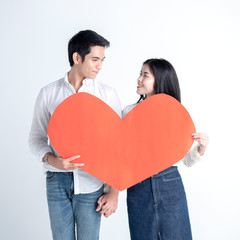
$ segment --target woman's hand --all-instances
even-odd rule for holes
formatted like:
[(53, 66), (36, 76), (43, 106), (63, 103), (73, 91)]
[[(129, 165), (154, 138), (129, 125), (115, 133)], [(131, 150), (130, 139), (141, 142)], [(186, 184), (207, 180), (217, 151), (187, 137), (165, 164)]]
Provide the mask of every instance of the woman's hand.
[(200, 155), (203, 155), (205, 152), (209, 142), (209, 138), (207, 134), (201, 133), (193, 133), (192, 135), (193, 139), (199, 143), (199, 146), (198, 151)]
[(105, 193), (99, 198), (97, 204), (98, 202), (98, 206), (96, 210), (96, 211), (100, 211), (100, 213), (104, 215), (107, 219), (113, 212), (114, 214), (116, 210), (118, 205), (118, 195), (119, 191), (111, 187), (109, 193)]

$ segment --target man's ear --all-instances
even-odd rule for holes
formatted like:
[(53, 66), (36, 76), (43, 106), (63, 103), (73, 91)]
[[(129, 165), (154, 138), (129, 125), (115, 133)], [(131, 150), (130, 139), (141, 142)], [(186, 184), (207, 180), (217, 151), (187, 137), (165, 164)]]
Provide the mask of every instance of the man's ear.
[(82, 63), (82, 59), (80, 55), (76, 52), (74, 52), (72, 57), (73, 59), (74, 64), (79, 65), (77, 64)]

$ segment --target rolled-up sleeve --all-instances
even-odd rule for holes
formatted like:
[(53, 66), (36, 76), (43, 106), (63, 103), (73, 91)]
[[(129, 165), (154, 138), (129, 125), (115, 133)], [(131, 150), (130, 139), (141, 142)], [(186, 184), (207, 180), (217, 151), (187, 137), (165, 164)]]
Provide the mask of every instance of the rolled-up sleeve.
[(40, 160), (38, 161), (42, 161), (43, 156), (48, 152), (52, 152), (52, 150), (48, 143), (47, 128), (49, 120), (51, 116), (48, 110), (47, 111), (46, 96), (44, 92), (44, 88), (43, 90), (42, 88), (36, 100), (34, 110), (33, 118), (29, 136), (29, 145), (31, 152)]
[(202, 160), (202, 159), (198, 151), (199, 144), (198, 146), (198, 144), (194, 146), (186, 155), (182, 160), (184, 164), (188, 167), (189, 167), (193, 166), (196, 163)]

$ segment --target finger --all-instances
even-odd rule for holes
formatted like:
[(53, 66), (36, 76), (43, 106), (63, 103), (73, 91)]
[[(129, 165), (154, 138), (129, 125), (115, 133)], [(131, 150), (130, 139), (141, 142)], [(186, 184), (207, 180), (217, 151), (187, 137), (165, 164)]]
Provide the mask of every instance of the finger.
[(208, 137), (206, 136), (200, 135), (202, 136), (193, 136), (193, 138), (194, 140), (200, 142), (198, 143), (204, 142), (208, 142)]
[(80, 155), (75, 155), (77, 156), (73, 156), (69, 158), (68, 158), (64, 160), (71, 162), (70, 161), (80, 158)]
[(109, 203), (103, 203), (102, 206), (102, 210), (109, 209), (110, 205), (109, 207)]
[(98, 204), (98, 205), (96, 209), (96, 211), (100, 211), (102, 209), (103, 203), (100, 198), (97, 202)]
[(194, 140), (198, 142), (200, 144), (204, 142), (204, 139), (200, 138), (194, 138)]
[(73, 169), (84, 166), (86, 164), (82, 163), (76, 163), (72, 164), (74, 163), (69, 163), (69, 167), (73, 168)]
[(99, 203), (96, 209), (96, 211), (100, 211), (102, 207), (102, 203)]
[(208, 138), (203, 137), (199, 137), (194, 140), (200, 141), (207, 142), (208, 142)]
[(103, 198), (103, 194), (101, 197), (100, 196), (98, 200), (97, 203), (101, 203)]
[(206, 141), (202, 138), (201, 137), (198, 141), (200, 145), (205, 145), (206, 143)]
[(109, 209), (110, 208), (103, 208), (102, 206), (100, 213), (102, 214), (106, 213)]
[(84, 163), (78, 164), (72, 164), (68, 163), (70, 164), (66, 166), (68, 167), (63, 168), (68, 171), (70, 170), (73, 170), (82, 167), (80, 166), (84, 166)]
[(201, 138), (208, 139), (208, 135), (203, 133), (194, 133), (192, 134), (193, 138)]
[(204, 141), (202, 142), (207, 141), (209, 140), (202, 138), (198, 137), (200, 138), (194, 138), (194, 140), (199, 141)]
[(104, 215), (107, 219), (112, 213), (112, 211), (108, 210), (108, 211), (104, 213)]
[(103, 207), (104, 205), (105, 203), (106, 205), (105, 198), (104, 200), (105, 195), (104, 194), (100, 197), (99, 198), (97, 202), (98, 204), (97, 210), (98, 208), (98, 211), (102, 209), (102, 208), (104, 209), (105, 209), (105, 206), (104, 208)]
[(104, 215), (107, 214), (107, 210), (102, 210), (101, 209), (100, 214)]
[(115, 212), (117, 208), (116, 208), (112, 206), (111, 205), (108, 209), (111, 211), (111, 215), (112, 213), (116, 213)]
[(69, 168), (70, 167), (73, 169), (77, 169), (75, 168), (81, 167), (85, 165), (84, 163), (72, 163), (70, 162), (76, 159), (80, 158), (80, 155), (76, 155), (76, 156), (71, 157), (67, 159), (65, 159), (65, 163), (66, 162), (70, 164)]

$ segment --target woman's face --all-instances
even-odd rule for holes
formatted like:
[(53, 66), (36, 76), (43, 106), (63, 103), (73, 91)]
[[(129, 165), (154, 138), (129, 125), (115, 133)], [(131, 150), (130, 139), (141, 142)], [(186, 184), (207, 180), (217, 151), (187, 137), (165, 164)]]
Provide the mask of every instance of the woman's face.
[(154, 76), (151, 71), (149, 66), (146, 63), (142, 68), (138, 80), (137, 93), (140, 95), (145, 95), (146, 97), (146, 98), (151, 96), (155, 94), (155, 91), (154, 86), (155, 80)]

